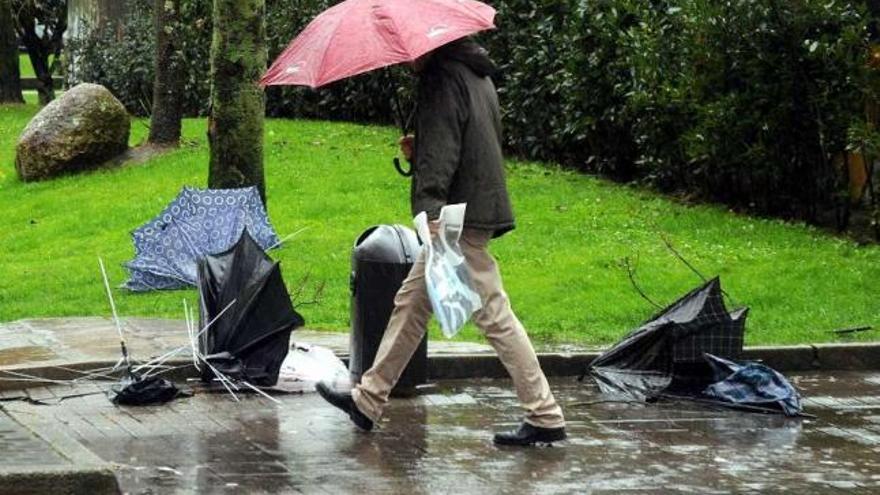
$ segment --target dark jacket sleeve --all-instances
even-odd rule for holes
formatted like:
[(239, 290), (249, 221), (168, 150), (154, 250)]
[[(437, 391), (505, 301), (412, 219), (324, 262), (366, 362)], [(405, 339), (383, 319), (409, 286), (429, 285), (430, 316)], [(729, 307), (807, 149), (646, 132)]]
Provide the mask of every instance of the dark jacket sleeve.
[(461, 160), (462, 132), (466, 119), (466, 106), (460, 89), (451, 78), (441, 78), (436, 84), (426, 85), (420, 92), (415, 141), (415, 168), (413, 188), (413, 212), (426, 211), (429, 219), (436, 219), (442, 207), (447, 204), (450, 187)]

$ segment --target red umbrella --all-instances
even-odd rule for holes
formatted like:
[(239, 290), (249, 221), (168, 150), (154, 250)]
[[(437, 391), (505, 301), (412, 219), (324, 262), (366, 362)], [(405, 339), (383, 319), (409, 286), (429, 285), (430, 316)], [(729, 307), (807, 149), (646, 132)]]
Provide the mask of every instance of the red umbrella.
[(494, 28), (495, 9), (485, 4), (474, 0), (346, 0), (320, 14), (300, 33), (274, 62), (260, 81), (261, 86), (278, 85), (303, 85), (315, 88), (335, 81), (394, 64), (413, 61), (423, 54), (450, 42), (480, 31)]

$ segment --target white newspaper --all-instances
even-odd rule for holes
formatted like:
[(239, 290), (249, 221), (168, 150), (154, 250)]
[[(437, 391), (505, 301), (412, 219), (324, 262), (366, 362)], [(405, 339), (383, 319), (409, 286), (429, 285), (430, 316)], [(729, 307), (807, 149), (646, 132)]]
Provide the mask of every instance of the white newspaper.
[(425, 279), (429, 298), (444, 335), (448, 338), (455, 336), (464, 324), (470, 319), (471, 315), (482, 307), (481, 298), (474, 288), (458, 241), (463, 229), (466, 203), (443, 206), (439, 216), (439, 232), (435, 237), (431, 238), (426, 212), (421, 212), (414, 219), (417, 232), (424, 243), (426, 251), (425, 266)]

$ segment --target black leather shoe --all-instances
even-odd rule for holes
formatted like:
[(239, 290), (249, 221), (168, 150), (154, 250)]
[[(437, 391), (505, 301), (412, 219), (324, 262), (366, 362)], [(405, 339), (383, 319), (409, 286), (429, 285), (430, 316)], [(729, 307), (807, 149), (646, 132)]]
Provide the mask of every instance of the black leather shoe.
[(320, 396), (332, 405), (346, 413), (354, 424), (360, 429), (367, 432), (372, 430), (374, 424), (372, 420), (362, 413), (356, 406), (350, 393), (341, 393), (336, 391), (321, 381), (316, 385), (316, 389)]
[(566, 437), (565, 427), (551, 428), (536, 427), (524, 421), (517, 430), (503, 433), (498, 433), (494, 435), (494, 444), (501, 445), (528, 446), (537, 443), (550, 443), (564, 440)]

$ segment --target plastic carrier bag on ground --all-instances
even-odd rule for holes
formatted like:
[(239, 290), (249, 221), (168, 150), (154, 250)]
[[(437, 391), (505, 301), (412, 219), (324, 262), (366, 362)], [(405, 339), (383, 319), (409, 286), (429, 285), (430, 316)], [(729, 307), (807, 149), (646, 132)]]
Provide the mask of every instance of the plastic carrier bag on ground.
[(330, 349), (316, 345), (304, 344), (294, 344), (285, 358), (281, 366), (277, 383), (266, 389), (291, 393), (315, 392), (316, 383), (323, 381), (337, 390), (346, 390), (350, 388), (349, 372), (344, 363)]
[(444, 335), (448, 338), (453, 337), (469, 319), (471, 315), (482, 307), (480, 296), (474, 288), (468, 272), (466, 262), (459, 245), (459, 239), (463, 229), (466, 204), (444, 205), (439, 216), (439, 231), (436, 237), (431, 238), (426, 212), (421, 212), (414, 219), (417, 232), (425, 245), (425, 279), (429, 298)]

